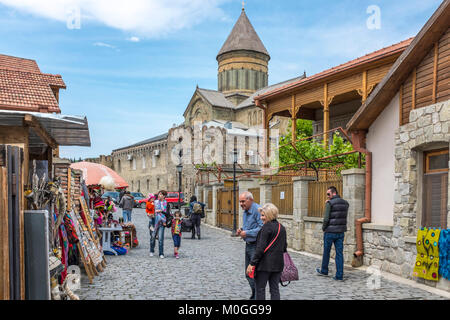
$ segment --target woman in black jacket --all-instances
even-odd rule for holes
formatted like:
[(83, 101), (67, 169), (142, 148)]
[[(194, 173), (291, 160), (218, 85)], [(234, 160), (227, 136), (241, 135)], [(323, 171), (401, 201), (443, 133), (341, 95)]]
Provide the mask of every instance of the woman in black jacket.
[[(256, 290), (256, 300), (265, 300), (265, 290), (268, 281), (270, 290), (271, 300), (280, 300), (279, 284), (284, 265), (283, 253), (287, 251), (286, 229), (277, 221), (278, 211), (277, 207), (271, 203), (267, 203), (259, 209), (261, 215), (261, 219), (264, 224), (257, 236), (256, 251), (247, 269), (249, 275), (254, 269)], [(271, 244), (270, 248), (265, 252), (263, 251)]]

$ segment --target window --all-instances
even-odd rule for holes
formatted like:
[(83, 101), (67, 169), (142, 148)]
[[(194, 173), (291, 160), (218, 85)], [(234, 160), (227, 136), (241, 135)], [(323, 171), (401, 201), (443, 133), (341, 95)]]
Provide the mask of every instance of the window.
[(142, 159), (142, 169), (146, 169), (146, 163), (145, 156), (143, 156)]
[(136, 160), (134, 157), (131, 162), (132, 168), (132, 170), (136, 170)]
[(118, 161), (118, 172), (121, 172), (121, 162), (119, 158)]
[(147, 178), (146, 183), (147, 188), (146, 188), (148, 192), (150, 189), (150, 180), (148, 179)]
[(448, 148), (426, 152), (424, 156), (423, 201), (423, 213), (422, 226), (427, 227), (431, 227), (445, 229), (447, 228), (447, 210), (448, 188), (448, 174), (449, 152)]
[(156, 166), (156, 157), (154, 154), (152, 157), (152, 168), (155, 168)]

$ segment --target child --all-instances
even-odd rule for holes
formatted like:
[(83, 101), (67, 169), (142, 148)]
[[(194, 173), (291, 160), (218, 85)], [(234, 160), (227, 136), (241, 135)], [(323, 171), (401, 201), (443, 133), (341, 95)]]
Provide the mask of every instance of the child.
[(179, 259), (179, 255), (178, 250), (181, 244), (181, 234), (182, 236), (181, 229), (181, 211), (176, 211), (175, 214), (171, 229), (172, 231), (172, 235), (174, 243), (174, 254), (176, 259)]
[(149, 219), (149, 228), (151, 234), (154, 231), (155, 227), (155, 208), (154, 203), (155, 197), (153, 194), (149, 194), (149, 198), (146, 204), (146, 212)]

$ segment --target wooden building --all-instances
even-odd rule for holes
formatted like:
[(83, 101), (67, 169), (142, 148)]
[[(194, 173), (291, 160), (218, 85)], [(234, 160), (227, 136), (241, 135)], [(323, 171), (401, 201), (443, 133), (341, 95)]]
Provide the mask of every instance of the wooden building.
[(48, 164), (48, 176), (50, 180), (53, 176), (53, 157), (58, 155), (59, 146), (90, 146), (90, 139), (88, 125), (86, 117), (62, 115), (59, 105), (59, 90), (67, 88), (61, 76), (42, 73), (34, 60), (26, 59), (4, 55), (0, 55), (0, 159), (0, 192), (1, 230), (0, 239), (2, 243), (0, 250), (0, 299), (25, 299), (24, 241), (24, 210), (28, 209), (24, 196), (24, 187), (30, 184), (30, 168), (33, 160), (46, 160)]
[[(360, 244), (359, 252), (364, 255), (364, 265), (379, 265), (382, 270), (391, 272), (406, 278), (415, 278), (419, 276), (419, 280), (450, 292), (450, 279), (441, 278), (436, 271), (429, 279), (425, 280), (413, 270), (420, 241), (417, 237), (419, 229), (426, 228), (437, 230), (449, 229), (450, 222), (450, 183), (449, 179), (450, 113), (450, 0), (445, 0), (427, 22), (351, 120), (347, 127), (353, 138), (354, 142), (366, 149), (372, 154), (372, 177), (370, 187), (371, 202), (366, 215), (361, 221)], [(383, 260), (381, 252), (390, 252)]]

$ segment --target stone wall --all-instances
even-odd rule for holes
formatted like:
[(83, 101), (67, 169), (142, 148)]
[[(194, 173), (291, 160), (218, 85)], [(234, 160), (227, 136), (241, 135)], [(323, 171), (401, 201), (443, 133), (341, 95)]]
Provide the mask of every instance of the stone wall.
[[(371, 224), (363, 224), (364, 252), (364, 265), (378, 266), (381, 270), (395, 274), (408, 279), (413, 279), (412, 274), (417, 253), (416, 242), (417, 231), (422, 225), (422, 194), (423, 156), (425, 151), (441, 148), (448, 148), (450, 143), (449, 125), (450, 121), (450, 100), (410, 111), (409, 123), (399, 127), (395, 135), (395, 168), (394, 217), (392, 226), (383, 226)], [(441, 278), (439, 282), (415, 279), (419, 282), (445, 290), (450, 291), (450, 281)], [(447, 210), (450, 212), (450, 196)], [(447, 219), (449, 225), (450, 214), (448, 214)]]

